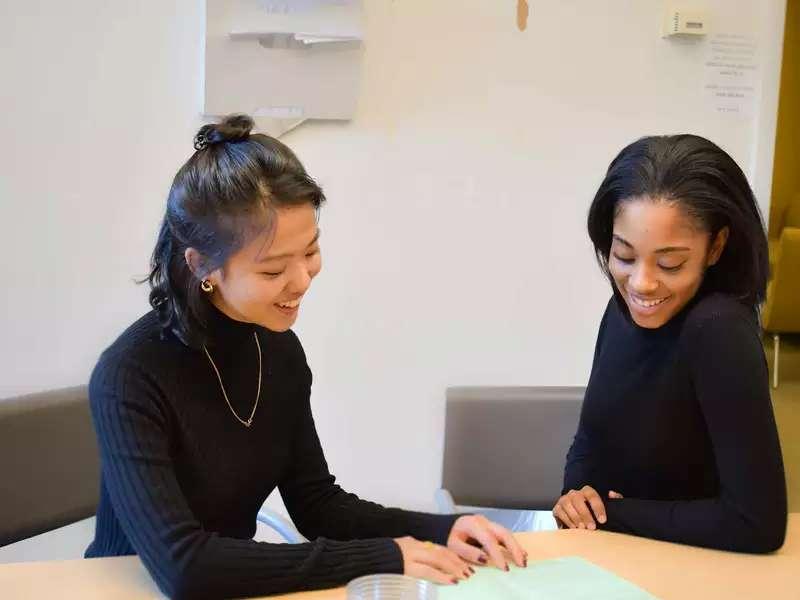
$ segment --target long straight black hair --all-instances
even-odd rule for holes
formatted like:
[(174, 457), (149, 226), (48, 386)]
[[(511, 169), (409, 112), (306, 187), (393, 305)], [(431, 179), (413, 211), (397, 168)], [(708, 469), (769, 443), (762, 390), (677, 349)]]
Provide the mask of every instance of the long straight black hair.
[[(206, 343), (210, 301), (200, 288), (201, 279), (224, 264), (228, 258), (257, 234), (274, 227), (275, 208), (307, 204), (318, 210), (325, 200), (324, 192), (307, 173), (295, 155), (286, 145), (268, 135), (251, 133), (254, 121), (245, 115), (231, 115), (218, 124), (204, 125), (194, 139), (195, 152), (176, 174), (169, 193), (164, 217), (152, 256), (150, 273), (146, 280), (151, 285), (150, 303), (157, 312), (163, 329), (173, 333), (189, 346), (199, 347)], [(201, 256), (201, 272), (194, 274), (185, 260), (186, 248), (194, 248)]]
[(599, 264), (611, 282), (614, 293), (618, 294), (608, 267), (614, 220), (622, 203), (631, 199), (645, 198), (676, 203), (708, 233), (712, 241), (725, 226), (730, 232), (720, 260), (705, 273), (702, 289), (706, 292), (723, 292), (756, 309), (764, 301), (769, 271), (768, 246), (762, 217), (752, 190), (745, 175), (732, 157), (714, 143), (700, 136), (684, 134), (682, 135), (644, 137), (625, 147), (611, 163), (590, 207), (588, 218), (588, 230)]

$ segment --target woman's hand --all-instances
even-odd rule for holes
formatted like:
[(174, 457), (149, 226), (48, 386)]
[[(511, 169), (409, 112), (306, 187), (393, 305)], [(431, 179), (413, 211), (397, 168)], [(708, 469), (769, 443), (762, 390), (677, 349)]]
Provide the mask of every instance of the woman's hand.
[(527, 566), (527, 553), (521, 548), (511, 532), (502, 526), (489, 520), (481, 515), (465, 515), (456, 520), (450, 533), (448, 540), (447, 547), (463, 559), (471, 563), (485, 565), (490, 563), (498, 568), (508, 571), (508, 555), (515, 564), (521, 567)]
[[(571, 490), (558, 500), (553, 510), (553, 514), (560, 527), (586, 529), (593, 530), (597, 528), (595, 517), (600, 524), (606, 523), (607, 517), (604, 503), (601, 497), (595, 489), (588, 485), (578, 490)], [(609, 491), (609, 499), (622, 499), (622, 495), (614, 491)]]
[(475, 571), (454, 552), (443, 546), (427, 542), (422, 542), (410, 537), (403, 537), (394, 540), (401, 550), (404, 567), (404, 574), (442, 584), (453, 584), (472, 575)]

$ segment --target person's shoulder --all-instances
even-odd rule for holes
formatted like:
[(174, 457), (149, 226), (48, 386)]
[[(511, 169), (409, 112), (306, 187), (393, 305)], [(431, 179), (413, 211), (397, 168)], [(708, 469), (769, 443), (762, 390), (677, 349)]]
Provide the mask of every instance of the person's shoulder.
[(682, 329), (682, 341), (694, 344), (700, 342), (713, 344), (715, 341), (724, 339), (729, 341), (750, 340), (758, 340), (760, 333), (757, 313), (754, 308), (742, 302), (733, 296), (722, 293), (710, 293), (697, 300), (688, 309)]
[(627, 315), (627, 308), (622, 305), (623, 301), (616, 295), (612, 295), (607, 303), (600, 322), (599, 331), (599, 335), (602, 336), (605, 330), (609, 327), (615, 329), (629, 322)]
[(696, 301), (688, 310), (685, 323), (690, 328), (702, 328), (707, 326), (711, 323), (721, 323), (725, 324), (744, 323), (757, 327), (757, 314), (754, 308), (742, 302), (733, 296), (724, 293), (716, 292), (707, 294)]
[(131, 374), (136, 373), (157, 381), (161, 372), (176, 364), (176, 356), (183, 352), (191, 351), (171, 333), (165, 333), (155, 311), (150, 311), (131, 324), (102, 352), (92, 372), (90, 380), (90, 390), (108, 386), (119, 387)]
[(125, 329), (108, 347), (102, 354), (98, 363), (139, 363), (148, 359), (152, 359), (156, 355), (170, 352), (183, 345), (175, 336), (164, 331), (155, 311), (150, 311), (138, 319)]
[(91, 409), (95, 417), (106, 416), (99, 421), (106, 422), (109, 418), (116, 419), (121, 412), (132, 410), (145, 411), (149, 414), (162, 414), (163, 386), (165, 381), (175, 378), (171, 371), (176, 363), (176, 353), (190, 351), (178, 339), (169, 334), (164, 334), (157, 314), (153, 310), (139, 318), (123, 331), (101, 354), (90, 376), (88, 390)]

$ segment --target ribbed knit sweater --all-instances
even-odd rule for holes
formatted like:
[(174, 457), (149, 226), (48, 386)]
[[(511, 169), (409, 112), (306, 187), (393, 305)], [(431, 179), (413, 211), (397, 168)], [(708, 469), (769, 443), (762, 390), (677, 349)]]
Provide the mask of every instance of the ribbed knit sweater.
[[(294, 332), (278, 333), (229, 319), (215, 310), (208, 349), (219, 371), (233, 409), (246, 420), (256, 399), (259, 357), (253, 334), (258, 335), (263, 355), (261, 394), (251, 427), (247, 428), (234, 417), (223, 396), (219, 382), (204, 351), (189, 348), (171, 334), (162, 335), (155, 312), (148, 313), (122, 334), (102, 355), (92, 375), (88, 392), (101, 455), (102, 475), (95, 539), (86, 551), (86, 557), (138, 554), (159, 587), (167, 596), (185, 598), (245, 597), (337, 586), (363, 574), (403, 572), (402, 554), (392, 538), (408, 535), (445, 544), (455, 516), (425, 514), (384, 507), (362, 500), (337, 486), (325, 460), (310, 409), (311, 374), (302, 348)], [(311, 542), (299, 544), (274, 544), (254, 541), (257, 514), (266, 497), (277, 487), (298, 530)]]
[[(728, 295), (699, 293), (686, 308), (659, 329), (642, 329), (631, 320), (628, 309), (612, 298), (601, 323), (591, 375), (575, 440), (568, 454), (563, 492), (589, 485), (603, 496), (609, 521), (600, 528), (674, 542), (742, 552), (771, 552), (783, 544), (787, 519), (786, 485), (779, 441), (769, 393), (767, 368), (755, 312)], [(610, 489), (623, 494), (625, 499), (608, 500)]]

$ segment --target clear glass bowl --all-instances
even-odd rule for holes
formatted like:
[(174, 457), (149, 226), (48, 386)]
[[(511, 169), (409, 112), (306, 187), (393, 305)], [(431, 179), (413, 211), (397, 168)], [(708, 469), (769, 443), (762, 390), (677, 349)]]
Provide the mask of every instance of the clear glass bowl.
[(389, 574), (379, 574), (366, 576), (355, 579), (348, 584), (346, 588), (348, 600), (436, 600), (438, 596), (438, 590), (435, 584), (403, 575)]

